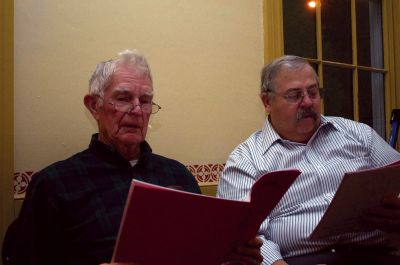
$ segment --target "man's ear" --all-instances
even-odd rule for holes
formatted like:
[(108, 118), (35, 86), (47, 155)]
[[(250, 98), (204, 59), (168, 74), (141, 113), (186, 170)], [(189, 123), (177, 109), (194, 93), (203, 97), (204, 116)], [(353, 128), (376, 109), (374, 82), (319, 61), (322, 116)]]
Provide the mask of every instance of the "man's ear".
[(97, 100), (98, 100), (98, 97), (94, 95), (87, 94), (84, 98), (84, 103), (86, 107), (91, 113), (94, 118), (94, 119), (98, 120), (99, 116)]
[(265, 111), (268, 113), (270, 112), (271, 103), (267, 93), (263, 92), (260, 95), (260, 97), (263, 103)]

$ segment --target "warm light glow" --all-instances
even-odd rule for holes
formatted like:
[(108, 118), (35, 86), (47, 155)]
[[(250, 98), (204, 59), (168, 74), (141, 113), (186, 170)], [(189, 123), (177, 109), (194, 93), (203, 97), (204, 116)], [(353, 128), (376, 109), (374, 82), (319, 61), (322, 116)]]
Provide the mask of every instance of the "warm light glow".
[(310, 1), (309, 0), (308, 5), (310, 8), (315, 8), (316, 6), (316, 1)]

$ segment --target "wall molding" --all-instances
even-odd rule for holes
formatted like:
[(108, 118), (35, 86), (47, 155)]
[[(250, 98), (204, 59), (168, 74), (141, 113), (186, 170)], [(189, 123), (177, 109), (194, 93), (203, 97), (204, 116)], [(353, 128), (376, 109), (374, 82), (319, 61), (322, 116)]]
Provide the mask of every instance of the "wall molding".
[[(217, 185), (221, 174), (225, 164), (213, 164), (196, 164), (186, 165), (187, 169), (191, 172), (197, 181), (200, 186), (206, 186)], [(15, 172), (13, 177), (14, 183), (14, 199), (24, 199), (27, 188), (31, 179), (35, 172), (33, 171), (27, 171), (23, 172)]]

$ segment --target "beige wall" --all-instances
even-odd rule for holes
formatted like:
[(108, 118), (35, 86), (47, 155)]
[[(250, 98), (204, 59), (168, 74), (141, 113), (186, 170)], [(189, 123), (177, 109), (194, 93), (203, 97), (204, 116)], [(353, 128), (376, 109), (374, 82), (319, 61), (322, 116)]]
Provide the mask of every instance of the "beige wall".
[(147, 137), (155, 152), (178, 160), (186, 164), (197, 163), (224, 163), (234, 147), (261, 126), (264, 118), (262, 106), (258, 98), (259, 72), (263, 62), (262, 0), (205, 0), (201, 1), (179, 0), (94, 0), (90, 1), (74, 0), (15, 0), (15, 40), (14, 44), (15, 68), (15, 144), (15, 171), (38, 170), (52, 162), (65, 158), (87, 146), (90, 134), (96, 131), (96, 126), (83, 104), (82, 99), (87, 90), (88, 79), (96, 63), (101, 60), (115, 57), (117, 52), (127, 48), (137, 48), (146, 55), (153, 72), (155, 95), (155, 101), (164, 108), (151, 119), (151, 127)]

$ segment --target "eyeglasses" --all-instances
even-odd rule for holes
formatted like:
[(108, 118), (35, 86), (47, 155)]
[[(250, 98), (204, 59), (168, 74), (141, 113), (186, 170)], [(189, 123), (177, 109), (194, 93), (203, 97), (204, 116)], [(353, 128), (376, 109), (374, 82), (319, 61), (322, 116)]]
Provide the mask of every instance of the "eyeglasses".
[(312, 87), (307, 89), (307, 91), (304, 91), (300, 89), (291, 90), (288, 92), (281, 94), (274, 91), (268, 91), (269, 93), (273, 93), (284, 98), (288, 103), (293, 104), (297, 104), (301, 102), (304, 98), (306, 93), (311, 100), (319, 99), (322, 95), (323, 90), (317, 87)]
[[(126, 101), (118, 101), (114, 102), (113, 100), (109, 99), (107, 103), (113, 106), (115, 110), (122, 112), (128, 113), (135, 109), (137, 107), (139, 107), (143, 113), (150, 114), (154, 114), (158, 112), (161, 108), (162, 107), (153, 102), (149, 103), (134, 104), (130, 102)], [(101, 99), (105, 100), (102, 98), (101, 98)]]

